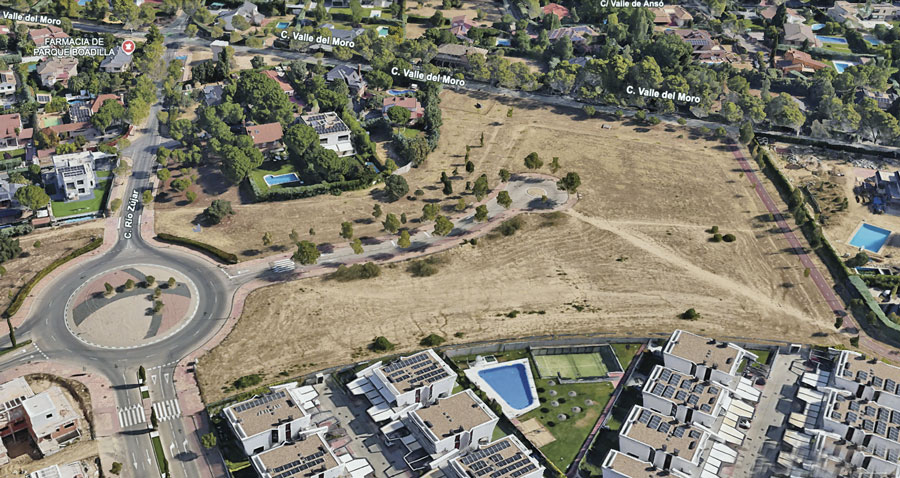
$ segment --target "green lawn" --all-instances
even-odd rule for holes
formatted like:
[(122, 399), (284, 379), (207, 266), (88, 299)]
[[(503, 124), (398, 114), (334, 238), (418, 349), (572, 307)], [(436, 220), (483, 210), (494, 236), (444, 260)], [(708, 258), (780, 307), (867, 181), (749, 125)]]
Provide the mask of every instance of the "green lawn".
[[(529, 358), (529, 352), (525, 349), (511, 351), (493, 354), (478, 354), (457, 356), (452, 359), (459, 367), (462, 371), (468, 368), (467, 362), (472, 362), (476, 359), (477, 355), (488, 356), (492, 356), (497, 359), (498, 362), (502, 362), (521, 359), (525, 358)], [(537, 376), (536, 371), (534, 376)]]
[(288, 183), (280, 185), (269, 186), (264, 180), (264, 176), (269, 175), (276, 176), (282, 174), (296, 173), (297, 172), (294, 166), (291, 162), (287, 161), (271, 162), (266, 162), (257, 169), (249, 171), (249, 179), (263, 191), (282, 188), (299, 186), (301, 183)]
[[(562, 471), (566, 470), (575, 457), (609, 400), (614, 389), (610, 382), (558, 385), (550, 387), (549, 380), (535, 379), (541, 407), (519, 417), (519, 422), (535, 418), (554, 436), (555, 440), (541, 448), (541, 452)], [(566, 414), (568, 418), (562, 422), (556, 417), (561, 413)], [(574, 406), (581, 407), (581, 411), (576, 413), (571, 410)], [(549, 404), (556, 399), (560, 406), (554, 407)], [(577, 392), (577, 397), (569, 397), (569, 391)], [(593, 404), (589, 406), (584, 403), (586, 399), (593, 400)], [(556, 390), (557, 396), (550, 395), (550, 390)]]
[[(52, 201), (51, 206), (54, 217), (58, 218), (98, 211), (106, 194), (109, 187), (111, 186), (110, 181), (105, 180), (99, 182), (94, 191), (94, 198), (86, 200), (66, 202), (62, 201)], [(99, 171), (97, 172), (98, 177), (103, 177)], [(109, 176), (108, 171), (105, 176)]]
[(844, 44), (828, 43), (823, 43), (823, 48), (837, 52), (844, 53), (852, 53), (852, 52), (848, 45)]
[(600, 430), (593, 444), (581, 463), (581, 469), (588, 472), (590, 476), (602, 476), (601, 468), (603, 460), (611, 449), (618, 449), (618, 434), (623, 423), (634, 406), (640, 402), (641, 394), (638, 390), (626, 389), (621, 394), (613, 407), (605, 428)]
[(399, 128), (398, 132), (404, 136), (408, 138), (414, 138), (418, 136), (423, 133), (419, 130), (414, 128)]
[(152, 443), (156, 458), (156, 459), (161, 476), (164, 473), (167, 466), (163, 464), (167, 461), (166, 460), (160, 438), (158, 437), (152, 437)]
[(633, 343), (618, 343), (614, 344), (610, 344), (624, 371), (626, 369), (637, 353), (641, 344)]

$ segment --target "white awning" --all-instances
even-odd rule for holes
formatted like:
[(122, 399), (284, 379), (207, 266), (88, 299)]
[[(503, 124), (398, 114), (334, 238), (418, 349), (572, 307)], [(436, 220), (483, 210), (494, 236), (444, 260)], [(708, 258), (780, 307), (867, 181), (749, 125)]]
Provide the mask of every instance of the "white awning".
[(724, 463), (735, 463), (737, 456), (737, 452), (723, 444), (717, 442), (713, 444), (710, 454), (710, 456), (715, 458), (720, 461)]

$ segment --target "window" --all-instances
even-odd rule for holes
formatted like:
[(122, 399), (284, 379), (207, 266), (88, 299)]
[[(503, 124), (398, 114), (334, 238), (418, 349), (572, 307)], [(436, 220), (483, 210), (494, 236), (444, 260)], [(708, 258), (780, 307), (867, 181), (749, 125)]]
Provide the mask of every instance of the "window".
[(349, 141), (350, 137), (349, 135), (343, 135), (338, 137), (338, 141)]
[(45, 418), (47, 419), (51, 419), (53, 416), (53, 414), (51, 413), (49, 414), (47, 414)]
[(75, 423), (73, 422), (71, 422), (69, 423), (62, 428), (70, 428), (74, 427)]
[(264, 452), (264, 447), (257, 447), (253, 452), (253, 454), (257, 454), (262, 452), (263, 450)]
[(320, 144), (323, 145), (328, 143), (328, 142), (327, 138), (320, 138)]
[(82, 179), (83, 180), (78, 180), (77, 183), (78, 185), (82, 185), (84, 184), (84, 180)]

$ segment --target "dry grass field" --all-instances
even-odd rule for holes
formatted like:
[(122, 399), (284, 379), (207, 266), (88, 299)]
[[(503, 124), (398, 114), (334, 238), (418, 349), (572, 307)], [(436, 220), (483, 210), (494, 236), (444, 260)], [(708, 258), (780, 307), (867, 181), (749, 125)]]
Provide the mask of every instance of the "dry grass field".
[[(548, 162), (558, 154), (562, 174), (572, 169), (582, 176), (581, 198), (572, 211), (549, 216), (529, 216), (524, 229), (512, 237), (496, 237), (438, 255), (445, 263), (435, 276), (414, 279), (402, 264), (386, 267), (378, 279), (344, 283), (315, 278), (269, 287), (251, 294), (242, 318), (222, 345), (201, 359), (199, 370), (206, 400), (223, 398), (223, 386), (248, 373), (267, 373), (270, 381), (282, 370), (294, 374), (371, 357), (366, 347), (374, 336), (385, 335), (403, 352), (417, 348), (420, 338), (436, 332), (455, 342), (549, 334), (607, 333), (639, 336), (684, 327), (707, 335), (836, 343), (831, 315), (782, 236), (773, 232), (764, 208), (730, 154), (716, 142), (691, 137), (690, 131), (662, 126), (647, 129), (609, 121), (585, 120), (578, 114), (518, 101), (511, 119), (506, 116), (508, 106), (493, 99), (448, 92), (443, 95), (444, 126), (440, 145), (425, 167), (408, 174), (411, 185), (424, 178), (436, 180), (440, 170), (460, 161), (464, 144), (477, 144), (481, 131), (485, 132), (485, 147), (471, 149), (477, 172), (496, 178), (501, 167), (522, 171), (522, 157), (535, 150)], [(306, 209), (322, 216), (351, 207), (348, 195), (322, 198), (319, 207)], [(706, 230), (714, 225), (738, 238), (732, 243), (712, 243)], [(691, 306), (703, 315), (697, 322), (685, 322), (677, 316)], [(341, 218), (330, 219), (336, 234)], [(368, 213), (369, 204), (356, 209)]]
[[(41, 270), (55, 260), (90, 242), (93, 236), (103, 236), (103, 231), (98, 224), (93, 224), (59, 229), (45, 229), (36, 231), (26, 236), (18, 237), (24, 255), (20, 257), (2, 264), (5, 270), (0, 279), (0, 310), (5, 309), (11, 301), (11, 297), (28, 281)], [(40, 248), (34, 246), (36, 241), (40, 241)]]

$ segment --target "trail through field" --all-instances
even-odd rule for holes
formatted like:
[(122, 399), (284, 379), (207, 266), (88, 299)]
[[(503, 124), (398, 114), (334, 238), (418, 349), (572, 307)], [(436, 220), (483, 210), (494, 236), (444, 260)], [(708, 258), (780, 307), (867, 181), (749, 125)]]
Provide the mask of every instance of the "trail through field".
[(683, 258), (674, 250), (658, 243), (646, 235), (628, 229), (618, 222), (600, 219), (588, 216), (571, 208), (565, 213), (597, 228), (613, 233), (625, 240), (632, 245), (669, 263), (684, 270), (695, 279), (706, 283), (716, 288), (722, 288), (751, 300), (767, 309), (776, 310), (787, 313), (800, 320), (811, 323), (815, 322), (812, 318), (798, 309), (774, 302), (772, 298), (763, 293), (733, 279), (720, 275), (697, 266), (687, 259)]

